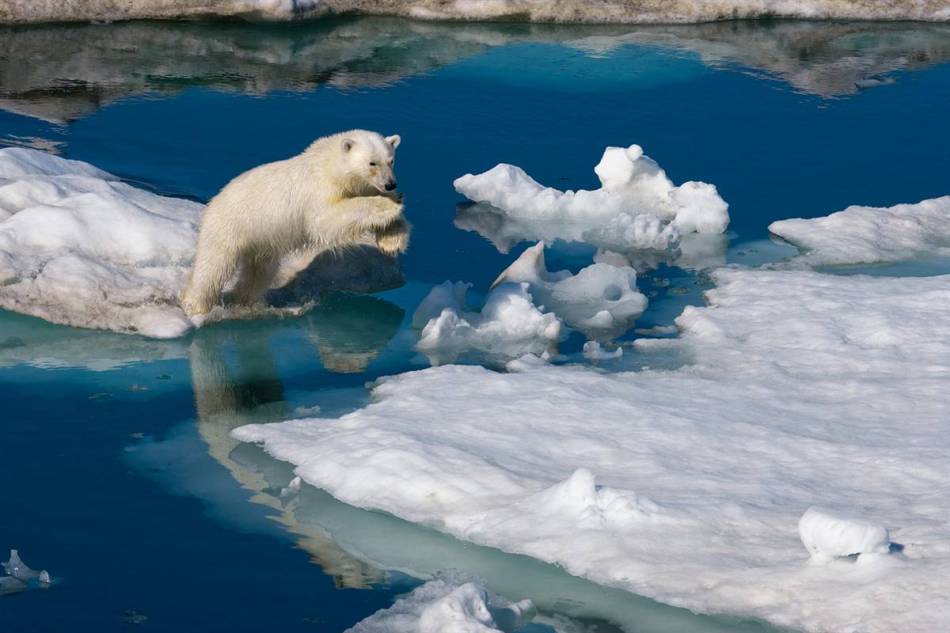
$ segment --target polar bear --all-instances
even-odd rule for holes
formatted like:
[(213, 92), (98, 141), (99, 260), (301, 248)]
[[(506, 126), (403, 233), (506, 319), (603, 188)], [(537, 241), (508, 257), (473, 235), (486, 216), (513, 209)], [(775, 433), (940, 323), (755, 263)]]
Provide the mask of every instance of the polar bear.
[(259, 166), (234, 178), (208, 204), (202, 218), (193, 267), (181, 301), (185, 313), (193, 317), (207, 314), (221, 299), (224, 286), (238, 273), (233, 295), (238, 304), (254, 304), (266, 290), (286, 284), (320, 252), (345, 248), (373, 235), (380, 250), (392, 257), (408, 248), (409, 226), (403, 216), (402, 195), (395, 193), (396, 183), (393, 171), (394, 153), (401, 140), (398, 135), (385, 137), (367, 130), (353, 130), (317, 139), (304, 152), (292, 158)]

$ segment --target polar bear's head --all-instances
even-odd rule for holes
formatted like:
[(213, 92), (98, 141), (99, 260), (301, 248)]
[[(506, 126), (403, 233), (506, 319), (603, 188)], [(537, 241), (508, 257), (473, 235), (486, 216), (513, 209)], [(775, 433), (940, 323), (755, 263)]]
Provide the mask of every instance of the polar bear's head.
[(382, 193), (395, 191), (397, 184), (393, 171), (394, 163), (394, 153), (401, 140), (399, 135), (384, 137), (377, 133), (360, 130), (355, 130), (341, 135), (340, 146), (345, 158), (344, 162), (349, 177), (366, 184), (370, 188)]

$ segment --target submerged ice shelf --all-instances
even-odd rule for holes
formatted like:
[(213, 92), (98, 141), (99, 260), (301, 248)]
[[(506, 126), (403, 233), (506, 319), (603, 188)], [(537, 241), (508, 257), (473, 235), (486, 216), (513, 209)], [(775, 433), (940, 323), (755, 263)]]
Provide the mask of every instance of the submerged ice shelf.
[[(908, 279), (841, 277), (806, 271), (719, 270), (706, 308), (687, 308), (677, 321), (681, 339), (640, 341), (640, 353), (680, 352), (693, 362), (680, 370), (608, 375), (585, 368), (517, 363), (507, 375), (477, 367), (447, 366), (390, 377), (374, 387), (375, 403), (339, 419), (245, 426), (233, 432), (238, 439), (260, 443), (275, 457), (295, 464), (297, 475), (344, 501), (436, 527), (464, 539), (559, 564), (573, 574), (698, 611), (741, 613), (809, 631), (938, 631), (950, 616), (950, 600), (943, 589), (950, 581), (950, 515), (938, 498), (950, 471), (945, 459), (950, 347), (950, 276)], [(856, 562), (847, 557), (812, 566), (795, 527), (810, 506), (828, 507), (831, 517), (863, 516), (888, 530), (903, 551)], [(808, 540), (837, 555), (853, 547), (848, 539), (839, 551), (826, 522), (819, 521)]]

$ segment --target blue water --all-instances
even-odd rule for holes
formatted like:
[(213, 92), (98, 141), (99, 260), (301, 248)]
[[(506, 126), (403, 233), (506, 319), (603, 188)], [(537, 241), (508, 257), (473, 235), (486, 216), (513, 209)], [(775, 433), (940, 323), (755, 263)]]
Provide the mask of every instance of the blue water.
[[(400, 260), (408, 285), (372, 298), (334, 294), (306, 318), (218, 324), (181, 341), (160, 342), (49, 325), (30, 318), (0, 312), (0, 399), (4, 404), (0, 468), (0, 550), (16, 546), (27, 563), (60, 579), (53, 587), (0, 598), (0, 621), (8, 631), (111, 631), (137, 627), (157, 631), (343, 631), (438, 569), (455, 568), (481, 576), (493, 589), (525, 592), (544, 609), (597, 623), (601, 630), (674, 631), (765, 630), (757, 623), (701, 617), (577, 580), (552, 567), (462, 543), (382, 515), (358, 511), (306, 486), (293, 506), (280, 496), (293, 474), (255, 449), (228, 443), (227, 430), (240, 424), (314, 415), (336, 416), (367, 401), (366, 381), (428, 365), (412, 348), (411, 312), (431, 285), (448, 279), (469, 281), (482, 292), (525, 245), (501, 254), (487, 240), (452, 224), (461, 200), (450, 184), (455, 177), (506, 162), (519, 165), (541, 182), (562, 188), (597, 187), (592, 169), (606, 145), (640, 144), (674, 179), (714, 182), (731, 207), (728, 261), (756, 263), (790, 254), (768, 241), (767, 225), (778, 218), (820, 216), (852, 204), (891, 205), (945, 194), (950, 166), (950, 66), (935, 54), (909, 69), (894, 70), (893, 58), (917, 58), (870, 27), (845, 53), (879, 64), (872, 86), (858, 90), (810, 89), (785, 68), (806, 70), (837, 61), (837, 50), (791, 50), (781, 64), (755, 66), (755, 41), (818, 25), (740, 25), (729, 43), (740, 54), (711, 62), (695, 50), (640, 41), (596, 52), (566, 43), (583, 37), (619, 35), (616, 29), (549, 27), (420, 25), (392, 20), (348, 20), (309, 26), (135, 24), (3, 31), (11, 67), (30, 50), (27, 37), (115, 48), (99, 59), (102, 78), (52, 51), (30, 80), (0, 72), (0, 142), (53, 148), (159, 192), (205, 201), (233, 176), (255, 165), (295, 154), (318, 136), (357, 126), (402, 135), (396, 170), (414, 228), (412, 249)], [(686, 303), (700, 303), (705, 282), (693, 272), (662, 265), (639, 280), (652, 305), (637, 327), (669, 324)], [(591, 249), (561, 244), (549, 251), (549, 267), (579, 268), (590, 263)], [(244, 55), (203, 62), (186, 44), (223, 42)], [(711, 27), (678, 27), (677, 32), (702, 41)], [(570, 356), (584, 340), (577, 334), (561, 349)], [(247, 67), (241, 59), (272, 54), (273, 60)], [(352, 52), (374, 36), (387, 44)], [(84, 107), (49, 113), (72, 99)], [(343, 44), (319, 48), (340, 33)]]

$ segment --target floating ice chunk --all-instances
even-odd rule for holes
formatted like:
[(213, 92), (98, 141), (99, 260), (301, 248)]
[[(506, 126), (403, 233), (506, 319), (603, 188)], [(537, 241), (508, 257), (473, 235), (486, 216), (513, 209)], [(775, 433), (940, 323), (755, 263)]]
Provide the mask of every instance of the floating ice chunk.
[(535, 304), (552, 311), (569, 326), (588, 334), (604, 338), (616, 336), (627, 330), (635, 319), (641, 315), (647, 306), (647, 298), (636, 289), (636, 271), (629, 267), (619, 267), (604, 263), (596, 263), (585, 268), (574, 275), (567, 271), (550, 272), (546, 269), (544, 255), (544, 244), (540, 242), (529, 248), (495, 280), (493, 287), (506, 282), (527, 283)]
[(18, 550), (11, 549), (8, 561), (1, 564), (8, 576), (0, 578), (0, 594), (20, 592), (29, 588), (31, 584), (38, 583), (42, 587), (48, 587), (51, 583), (51, 576), (46, 570), (36, 571), (28, 567), (19, 556)]
[(532, 224), (554, 224), (559, 237), (619, 250), (667, 250), (675, 246), (682, 235), (694, 233), (722, 234), (729, 222), (728, 207), (712, 184), (688, 182), (676, 187), (656, 162), (645, 155), (638, 144), (626, 148), (608, 147), (595, 170), (602, 187), (596, 190), (561, 191), (540, 185), (520, 168), (503, 163), (479, 175), (466, 174), (454, 182), (456, 190), (475, 202), (493, 206), (504, 217)]
[(598, 341), (586, 341), (583, 346), (583, 355), (590, 360), (595, 361), (616, 359), (623, 357), (623, 349), (619, 346), (612, 352), (607, 352)]
[(417, 348), (429, 356), (434, 364), (452, 361), (459, 355), (468, 351), (478, 352), (489, 356), (513, 358), (526, 354), (546, 354), (561, 337), (561, 322), (555, 314), (543, 311), (534, 305), (528, 283), (504, 283), (494, 288), (489, 294), (480, 312), (465, 311), (465, 294), (469, 286), (462, 283), (447, 282), (433, 289), (417, 310), (413, 318), (413, 324), (424, 323)]
[(821, 508), (811, 507), (802, 516), (798, 525), (801, 541), (816, 562), (825, 562), (838, 558), (855, 555), (872, 554), (884, 554), (889, 552), (890, 544), (888, 531), (885, 527), (861, 519), (846, 516)]
[(427, 582), (396, 602), (392, 607), (380, 611), (348, 629), (347, 633), (511, 633), (526, 626), (534, 618), (535, 610), (530, 600), (512, 603), (491, 594), (482, 586), (474, 582), (462, 582), (447, 578), (437, 578)]
[(950, 195), (913, 204), (900, 204), (887, 208), (852, 206), (828, 216), (810, 219), (791, 219), (774, 222), (768, 227), (771, 232), (806, 251), (794, 261), (812, 266), (879, 263), (905, 261), (929, 256), (950, 257)]

